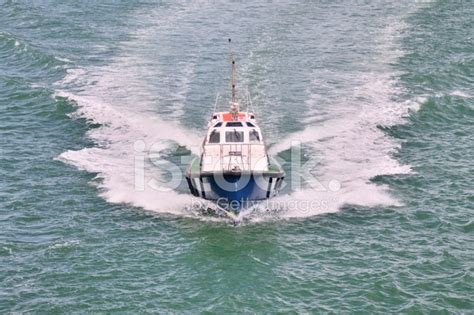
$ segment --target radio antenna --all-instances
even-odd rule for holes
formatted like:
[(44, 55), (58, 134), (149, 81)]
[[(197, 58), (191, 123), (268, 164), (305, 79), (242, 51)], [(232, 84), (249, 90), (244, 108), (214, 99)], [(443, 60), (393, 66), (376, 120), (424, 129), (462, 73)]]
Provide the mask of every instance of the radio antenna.
[(228, 39), (228, 40), (230, 48), (230, 52), (231, 66), (232, 66), (231, 71), (231, 83), (232, 97), (230, 107), (230, 111), (232, 114), (234, 120), (238, 120), (238, 116), (239, 106), (236, 99), (236, 67), (234, 58), (234, 54), (231, 47), (231, 38)]

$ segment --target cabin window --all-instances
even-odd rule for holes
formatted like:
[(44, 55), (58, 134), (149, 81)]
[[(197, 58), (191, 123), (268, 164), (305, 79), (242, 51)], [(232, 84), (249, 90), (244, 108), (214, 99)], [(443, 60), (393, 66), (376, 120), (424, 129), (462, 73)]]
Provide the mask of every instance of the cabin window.
[(243, 142), (244, 140), (244, 133), (243, 131), (239, 131), (233, 130), (235, 131), (227, 131), (226, 134), (226, 142), (230, 143), (235, 142)]
[(219, 132), (215, 130), (213, 130), (210, 135), (209, 138), (209, 143), (220, 143), (220, 132)]
[(254, 129), (249, 132), (249, 138), (250, 142), (260, 142), (260, 137), (258, 132)]
[(242, 127), (242, 123), (240, 122), (228, 122), (226, 125), (226, 127)]
[(222, 122), (218, 122), (218, 123), (213, 126), (215, 127), (221, 127), (222, 126)]
[(255, 125), (250, 122), (247, 122), (247, 126), (250, 127), (255, 127)]

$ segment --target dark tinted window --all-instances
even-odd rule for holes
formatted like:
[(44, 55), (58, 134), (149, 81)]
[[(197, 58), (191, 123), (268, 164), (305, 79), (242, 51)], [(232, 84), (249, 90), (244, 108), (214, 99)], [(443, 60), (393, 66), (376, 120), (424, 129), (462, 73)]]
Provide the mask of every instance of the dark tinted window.
[(227, 131), (226, 134), (226, 142), (243, 142), (244, 140), (244, 132), (242, 131)]
[(255, 125), (250, 122), (247, 122), (247, 126), (251, 127), (255, 127)]
[(249, 136), (249, 140), (252, 142), (260, 142), (260, 138), (258, 133), (255, 129), (251, 131), (250, 130)]
[(229, 122), (225, 125), (228, 127), (242, 127), (242, 123), (238, 122)]
[(213, 126), (215, 127), (221, 127), (222, 126), (222, 122), (218, 122), (218, 123)]
[(209, 138), (209, 143), (220, 143), (220, 132), (213, 130), (210, 135)]

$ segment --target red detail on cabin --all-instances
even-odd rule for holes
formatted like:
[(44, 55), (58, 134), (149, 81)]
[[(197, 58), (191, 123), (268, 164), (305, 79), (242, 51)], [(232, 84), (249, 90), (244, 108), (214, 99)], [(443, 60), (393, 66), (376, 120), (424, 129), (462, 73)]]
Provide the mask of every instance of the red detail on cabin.
[[(223, 121), (227, 122), (229, 121), (233, 121), (231, 113), (222, 113)], [(239, 112), (238, 115), (238, 120), (245, 120), (246, 113)]]

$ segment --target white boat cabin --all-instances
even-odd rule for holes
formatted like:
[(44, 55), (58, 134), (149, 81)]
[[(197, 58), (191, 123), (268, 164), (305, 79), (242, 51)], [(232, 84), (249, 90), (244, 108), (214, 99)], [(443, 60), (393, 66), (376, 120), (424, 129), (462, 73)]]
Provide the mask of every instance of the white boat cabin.
[(254, 113), (249, 112), (215, 112), (208, 124), (208, 131), (203, 144), (203, 150), (201, 162), (201, 171), (208, 172), (230, 171), (234, 172), (245, 171), (259, 172), (268, 170), (269, 163), (261, 131), (256, 122)]

